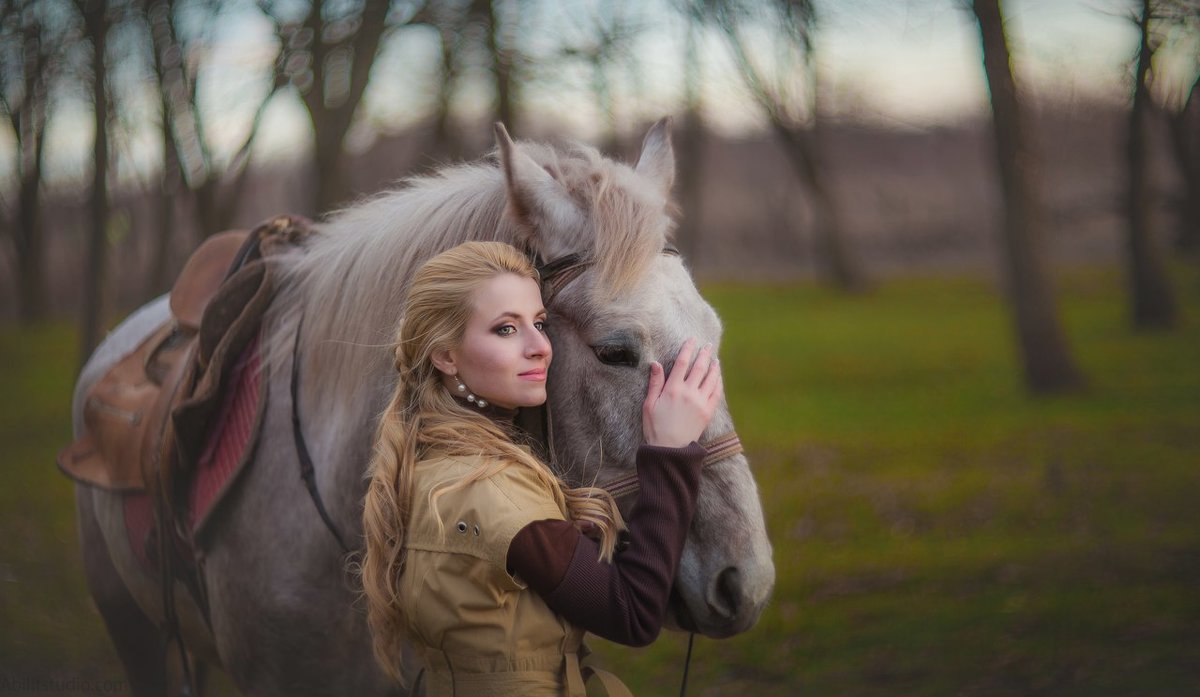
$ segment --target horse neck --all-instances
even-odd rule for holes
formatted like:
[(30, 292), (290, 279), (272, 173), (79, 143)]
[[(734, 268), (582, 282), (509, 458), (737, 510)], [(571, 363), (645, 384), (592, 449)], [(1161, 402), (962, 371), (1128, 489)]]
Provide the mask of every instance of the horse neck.
[(300, 356), (301, 364), (300, 402), (305, 433), (312, 433), (313, 458), (336, 464), (322, 476), (335, 491), (359, 490), (377, 418), (395, 385), (391, 352), (402, 302), (412, 275), (425, 260), (464, 241), (493, 240), (517, 243), (519, 230), (504, 218), (505, 195), (502, 177), (474, 167), (472, 182), (450, 176), (418, 181), (414, 186), (351, 208), (317, 228), (321, 234), (306, 254), (285, 270), (289, 291), (281, 301), (301, 316)]

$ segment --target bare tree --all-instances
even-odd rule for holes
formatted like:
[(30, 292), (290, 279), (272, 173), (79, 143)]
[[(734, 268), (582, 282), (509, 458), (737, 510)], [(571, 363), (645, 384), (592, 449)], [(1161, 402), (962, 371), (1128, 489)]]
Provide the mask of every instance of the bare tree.
[[(278, 65), (266, 77), (271, 85), (259, 100), (250, 124), (232, 158), (225, 163), (215, 154), (205, 126), (205, 111), (198, 97), (200, 74), (207, 67), (205, 57), (210, 55), (217, 16), (222, 6), (216, 3), (190, 8), (192, 13), (207, 10), (208, 14), (202, 21), (191, 21), (200, 28), (193, 38), (185, 41), (179, 30), (179, 2), (175, 0), (151, 0), (144, 8), (143, 22), (151, 40), (153, 70), (159, 91), (164, 150), (159, 210), (161, 233), (168, 236), (172, 228), (172, 199), (182, 183), (188, 186), (196, 227), (202, 239), (228, 228), (233, 221), (249, 170), (250, 152), (267, 106), (285, 81)], [(157, 243), (154, 277), (165, 278), (166, 254), (170, 239), (163, 237)]]
[(357, 2), (336, 2), (332, 0), (312, 0), (305, 16), (298, 22), (284, 19), (287, 8), (272, 0), (259, 0), (260, 10), (275, 23), (275, 32), (281, 47), (279, 60), (285, 77), (298, 89), (313, 126), (313, 159), (316, 188), (316, 212), (328, 211), (352, 196), (344, 175), (343, 147), (357, 109), (362, 99), (376, 55), (388, 29), (407, 23), (426, 4), (420, 0), (393, 3), (389, 0), (361, 0)]
[(495, 119), (507, 125), (510, 130), (517, 130), (519, 117), (517, 107), (521, 82), (516, 75), (519, 65), (519, 53), (516, 46), (517, 19), (519, 8), (514, 0), (476, 0), (476, 13), (483, 18), (483, 35), (488, 52), (495, 91)]
[(54, 86), (63, 75), (63, 48), (77, 39), (78, 27), (58, 3), (37, 3), (30, 0), (0, 3), (0, 108), (8, 118), (16, 146), (17, 195), (10, 228), (16, 263), (18, 311), (21, 323), (30, 324), (43, 319), (46, 313), (45, 245), (41, 222), (39, 195), (42, 189), (46, 135)]
[(1177, 313), (1176, 304), (1160, 251), (1153, 238), (1151, 210), (1152, 206), (1147, 145), (1147, 116), (1152, 108), (1146, 79), (1154, 49), (1149, 28), (1152, 13), (1150, 0), (1141, 0), (1137, 23), (1140, 35), (1138, 54), (1134, 74), (1133, 96), (1126, 153), (1129, 178), (1126, 204), (1128, 217), (1127, 243), (1132, 322), (1139, 328), (1164, 328), (1174, 325)]
[[(814, 214), (819, 259), (829, 280), (844, 291), (864, 290), (867, 284), (860, 262), (847, 241), (834, 196), (829, 187), (828, 166), (822, 159), (818, 135), (815, 102), (815, 66), (812, 37), (818, 19), (811, 0), (698, 0), (724, 34), (746, 86), (766, 116), (802, 186), (807, 190)], [(763, 42), (776, 44), (767, 49), (758, 50)], [(770, 59), (758, 58), (764, 54), (771, 55)]]
[(677, 236), (682, 255), (694, 266), (700, 249), (702, 172), (704, 164), (705, 130), (701, 89), (702, 80), (701, 61), (698, 45), (703, 25), (703, 17), (691, 11), (685, 5), (683, 14), (686, 32), (683, 57), (684, 105), (684, 116), (678, 132), (676, 154), (679, 165), (678, 192), (681, 209), (681, 219)]
[(102, 320), (104, 279), (107, 262), (107, 230), (109, 211), (107, 180), (109, 166), (108, 135), (108, 123), (110, 111), (106, 56), (108, 35), (113, 23), (114, 8), (110, 8), (110, 0), (75, 0), (79, 13), (83, 17), (84, 33), (91, 49), (91, 88), (94, 119), (93, 167), (89, 209), (91, 227), (88, 234), (87, 254), (85, 258), (80, 340), (80, 360), (84, 362), (98, 343)]
[(1180, 250), (1193, 253), (1200, 250), (1200, 89), (1200, 75), (1188, 90), (1181, 107), (1168, 115), (1176, 162), (1183, 178), (1185, 187), (1182, 202), (1181, 228), (1176, 242)]
[(1174, 75), (1164, 75), (1152, 65), (1153, 83), (1168, 123), (1174, 159), (1184, 184), (1184, 191), (1180, 200), (1179, 233), (1175, 241), (1178, 250), (1194, 253), (1200, 251), (1200, 95), (1197, 90), (1200, 81), (1200, 0), (1160, 0), (1155, 6), (1153, 18), (1159, 38), (1152, 63), (1159, 63), (1161, 54), (1168, 53), (1179, 59), (1176, 64), (1192, 71)]
[(453, 125), (453, 102), (463, 67), (463, 55), (469, 48), (468, 30), (472, 16), (471, 8), (475, 0), (436, 0), (427, 3), (422, 11), (411, 20), (410, 24), (428, 24), (439, 34), (439, 78), (434, 110), (434, 141), (433, 148), (452, 160), (462, 156), (462, 144)]
[(184, 180), (181, 161), (178, 155), (178, 145), (174, 137), (171, 116), (174, 106), (170, 98), (167, 77), (170, 71), (181, 70), (182, 58), (181, 52), (165, 50), (160, 44), (163, 40), (161, 23), (170, 23), (170, 3), (160, 2), (147, 8), (147, 25), (151, 38), (152, 61), (157, 79), (160, 100), (160, 134), (163, 157), (155, 200), (156, 235), (148, 282), (148, 297), (168, 290), (168, 269), (170, 248), (176, 225), (176, 197), (182, 188)]
[[(621, 142), (616, 92), (612, 72), (619, 61), (633, 52), (632, 44), (643, 28), (630, 18), (625, 2), (614, 1), (599, 4), (592, 12), (582, 11), (570, 13), (575, 36), (559, 47), (551, 62), (550, 71), (559, 69), (563, 60), (582, 64), (590, 74), (590, 86), (597, 113), (604, 123), (599, 146), (604, 152), (621, 153)], [(558, 76), (548, 73), (544, 67), (539, 77), (543, 79), (553, 79)]]
[(1040, 196), (1036, 156), (1029, 141), (1016, 83), (1011, 68), (1011, 59), (999, 0), (973, 0), (971, 7), (979, 26), (983, 53), (983, 62), (991, 98), (997, 158), (1005, 210), (1003, 240), (1005, 252), (1007, 291), (1012, 309), (1025, 380), (1031, 391), (1039, 394), (1068, 391), (1081, 388), (1085, 382), (1071, 355), (1061, 328), (1055, 301), (1041, 255), (1040, 248), (1046, 214)]

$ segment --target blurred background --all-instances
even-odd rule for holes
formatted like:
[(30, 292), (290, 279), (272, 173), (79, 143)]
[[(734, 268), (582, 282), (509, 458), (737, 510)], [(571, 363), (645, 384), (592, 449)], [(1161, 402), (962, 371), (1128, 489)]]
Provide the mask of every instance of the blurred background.
[[(778, 575), (775, 598), (755, 630), (727, 641), (697, 640), (689, 689), (704, 694), (1200, 694), (1200, 360), (1200, 2), (1192, 0), (372, 0), (0, 0), (0, 231), (0, 443), (7, 483), (0, 487), (0, 694), (125, 690), (119, 666), (82, 583), (70, 482), (56, 473), (52, 457), (70, 439), (69, 400), (76, 370), (109, 327), (169, 286), (191, 250), (209, 235), (287, 212), (316, 217), (413, 176), (490, 151), (495, 120), (521, 139), (589, 142), (617, 159), (635, 160), (644, 130), (662, 115), (673, 115), (680, 247), (703, 293), (725, 320), (726, 393), (761, 487)], [(595, 646), (640, 695), (677, 691), (686, 640), (667, 635), (649, 650)]]

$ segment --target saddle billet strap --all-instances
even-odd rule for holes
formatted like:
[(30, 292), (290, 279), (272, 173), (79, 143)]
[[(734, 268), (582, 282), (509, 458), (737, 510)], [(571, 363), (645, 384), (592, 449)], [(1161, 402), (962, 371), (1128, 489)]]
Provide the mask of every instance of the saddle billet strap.
[(299, 349), (303, 317), (302, 315), (297, 324), (292, 356), (292, 366), (290, 382), (291, 412), (291, 421), (295, 447), (300, 465), (302, 479), (321, 519), (345, 554), (349, 554), (351, 550), (325, 507), (315, 479), (315, 466), (303, 434), (299, 411), (299, 370), (301, 357)]
[[(734, 430), (723, 435), (700, 443), (708, 451), (700, 467), (705, 468), (744, 451), (740, 439)], [(602, 486), (615, 500), (636, 493), (640, 487), (637, 472), (616, 479)]]

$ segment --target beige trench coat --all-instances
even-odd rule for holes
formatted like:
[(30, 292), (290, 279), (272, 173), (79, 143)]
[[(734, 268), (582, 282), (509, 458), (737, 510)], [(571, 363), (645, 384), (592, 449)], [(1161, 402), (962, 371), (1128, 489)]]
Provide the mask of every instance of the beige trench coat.
[(566, 518), (550, 491), (525, 467), (513, 465), (492, 476), (440, 495), (436, 505), (445, 529), (440, 530), (430, 504), (430, 493), (467, 475), (486, 463), (481, 457), (439, 457), (416, 464), (411, 519), (406, 541), (407, 559), (400, 586), (404, 614), (409, 623), (409, 635), (424, 663), (423, 681), (426, 696), (435, 697), (470, 695), (583, 697), (585, 676), (595, 675), (612, 696), (629, 693), (612, 675), (579, 666), (583, 632), (556, 615), (521, 579), (508, 574), (506, 560), (511, 539), (531, 521)]

